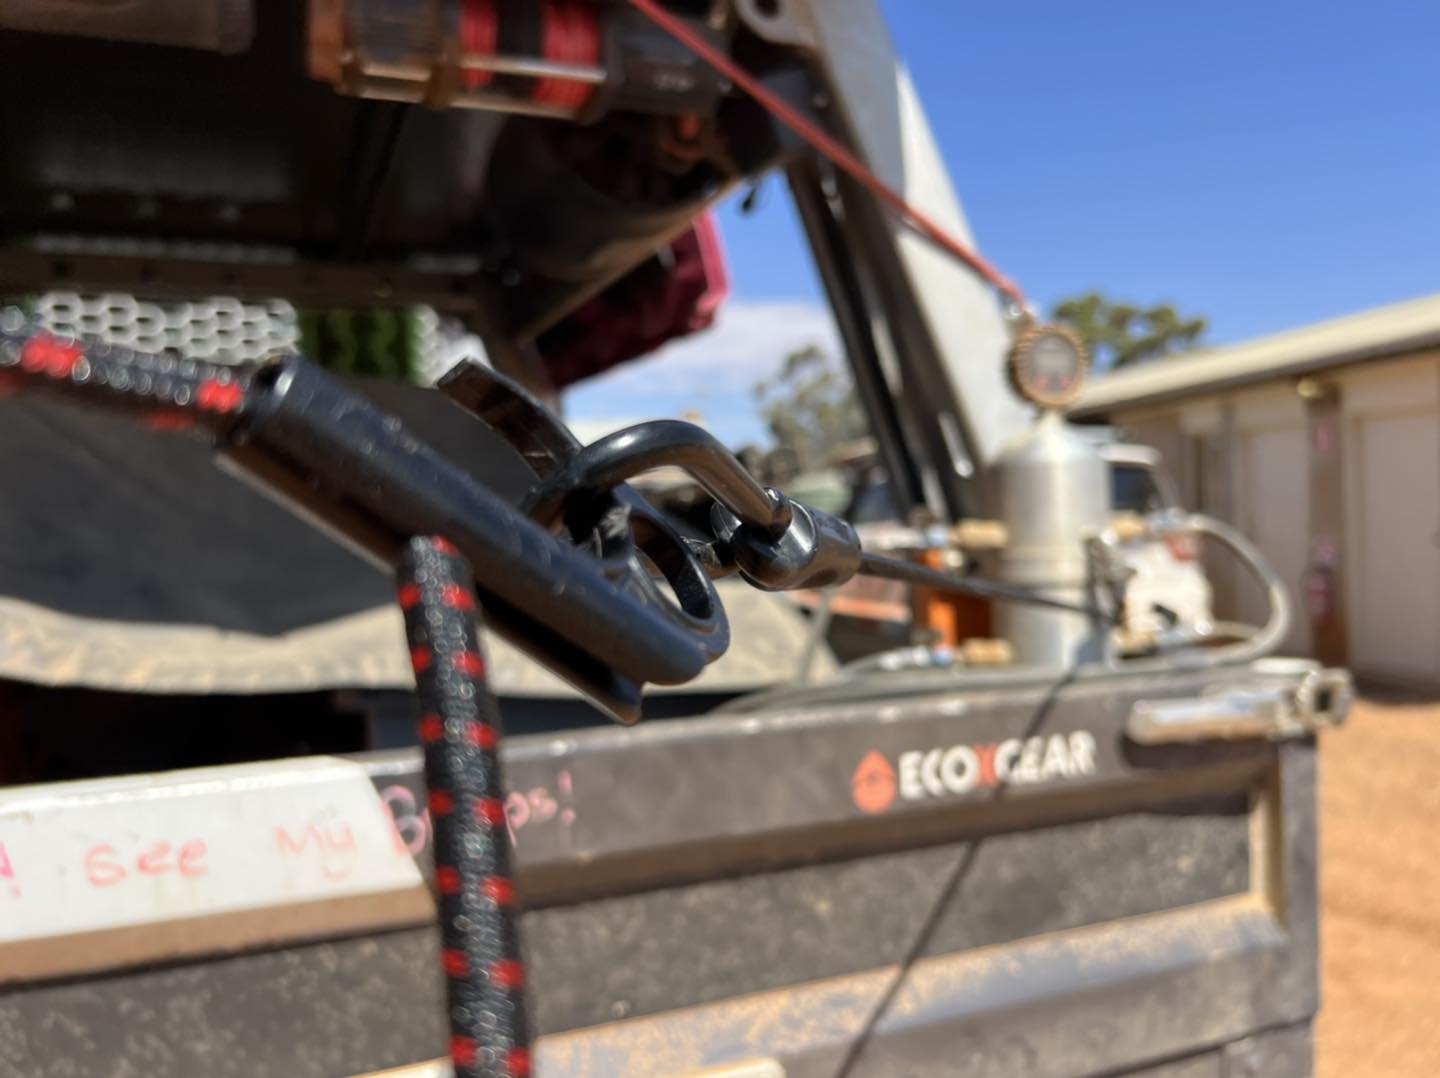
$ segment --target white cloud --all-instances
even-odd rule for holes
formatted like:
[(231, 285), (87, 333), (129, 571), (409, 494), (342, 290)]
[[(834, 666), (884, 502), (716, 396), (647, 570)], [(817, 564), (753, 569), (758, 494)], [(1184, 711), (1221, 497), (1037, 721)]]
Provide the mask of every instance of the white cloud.
[(700, 412), (720, 438), (736, 443), (760, 437), (762, 429), (753, 400), (753, 385), (777, 372), (787, 355), (812, 344), (838, 359), (842, 351), (829, 309), (816, 303), (734, 301), (722, 307), (712, 328), (668, 345), (652, 356), (623, 365), (567, 391), (565, 403), (567, 419), (577, 425), (624, 424), (627, 417), (658, 418), (692, 410)]

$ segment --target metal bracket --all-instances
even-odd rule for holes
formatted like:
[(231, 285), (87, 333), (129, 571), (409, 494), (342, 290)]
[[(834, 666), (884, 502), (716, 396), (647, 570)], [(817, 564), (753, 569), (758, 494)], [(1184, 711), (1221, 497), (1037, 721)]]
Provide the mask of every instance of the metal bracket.
[(818, 37), (808, 18), (812, 13), (809, 6), (778, 0), (735, 0), (734, 7), (741, 20), (754, 34), (771, 43), (817, 51), (819, 47)]

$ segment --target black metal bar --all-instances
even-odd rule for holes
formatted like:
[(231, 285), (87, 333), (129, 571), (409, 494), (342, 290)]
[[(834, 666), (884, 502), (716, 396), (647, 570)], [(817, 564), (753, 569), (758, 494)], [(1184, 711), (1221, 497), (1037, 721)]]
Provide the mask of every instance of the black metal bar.
[(854, 249), (825, 193), (814, 158), (801, 157), (788, 167), (786, 174), (799, 216), (806, 233), (816, 268), (823, 282), (850, 367), (891, 485), (896, 512), (902, 519), (925, 501), (921, 470), (897, 407), (896, 395), (887, 382), (873, 327), (875, 315), (850, 252)]
[(530, 1073), (529, 1033), (515, 910), (517, 898), (498, 753), (501, 731), (499, 710), (488, 686), (479, 636), (481, 613), (471, 581), (471, 573), (453, 546), (443, 539), (417, 538), (408, 544), (398, 571), (398, 598), (404, 614), (420, 705), (419, 729), (434, 839), (435, 881), (453, 1060), (457, 1078), (523, 1078)]
[(479, 308), (474, 266), (463, 260), (449, 264), (454, 268), (423, 270), (399, 263), (304, 260), (278, 261), (262, 247), (233, 257), (231, 261), (201, 258), (180, 244), (151, 253), (119, 254), (91, 248), (53, 252), (11, 247), (0, 250), (0, 294), (28, 294), (52, 288), (81, 292), (136, 291), (148, 296), (189, 300), (198, 295), (218, 294), (262, 301), (281, 295), (297, 306), (380, 306), (392, 308), (423, 302), (440, 312), (471, 318)]
[[(626, 582), (632, 567), (623, 559), (599, 559), (563, 541), (524, 517), (468, 473), (424, 444), (402, 425), (312, 365), (288, 356), (259, 373), (246, 427), (247, 441), (233, 457), (242, 468), (265, 460), (258, 477), (270, 487), (281, 487), (300, 508), (343, 528), (347, 520), (365, 520), (364, 540), (392, 565), (411, 534), (446, 534), (475, 567), (488, 612), (498, 629), (625, 722), (638, 719), (640, 683), (679, 684), (696, 677), (713, 656), (694, 626), (659, 603), (645, 601)], [(281, 484), (275, 470), (288, 470), (299, 482)]]

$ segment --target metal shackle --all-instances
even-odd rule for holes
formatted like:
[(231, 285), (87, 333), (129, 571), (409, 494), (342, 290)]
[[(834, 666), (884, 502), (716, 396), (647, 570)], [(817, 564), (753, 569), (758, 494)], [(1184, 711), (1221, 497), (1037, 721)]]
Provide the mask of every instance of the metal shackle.
[(718, 501), (712, 510), (712, 523), (718, 538), (727, 545), (736, 567), (751, 585), (769, 591), (825, 587), (844, 583), (860, 570), (862, 545), (852, 525), (832, 515), (790, 500), (772, 488), (765, 489), (775, 506), (776, 524), (768, 528), (744, 523)]

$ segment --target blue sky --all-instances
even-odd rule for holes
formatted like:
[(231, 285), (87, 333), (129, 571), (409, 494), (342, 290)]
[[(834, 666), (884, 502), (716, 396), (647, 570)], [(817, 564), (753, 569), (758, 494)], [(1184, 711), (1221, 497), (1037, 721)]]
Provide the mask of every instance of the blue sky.
[[(1198, 5), (1117, 2), (975, 3), (970, 0), (881, 0), (899, 53), (909, 65), (981, 248), (1043, 307), (1068, 294), (1093, 288), (1140, 303), (1167, 300), (1211, 320), (1210, 344), (1224, 344), (1440, 290), (1440, 3), (1418, 0), (1220, 2)], [(721, 220), (734, 282), (732, 302), (716, 331), (571, 393), (566, 411), (583, 425), (699, 409), (719, 434), (735, 442), (761, 434), (747, 390), (752, 379), (807, 336), (833, 347), (813, 269), (782, 185), (771, 179), (749, 217), (726, 205)]]

